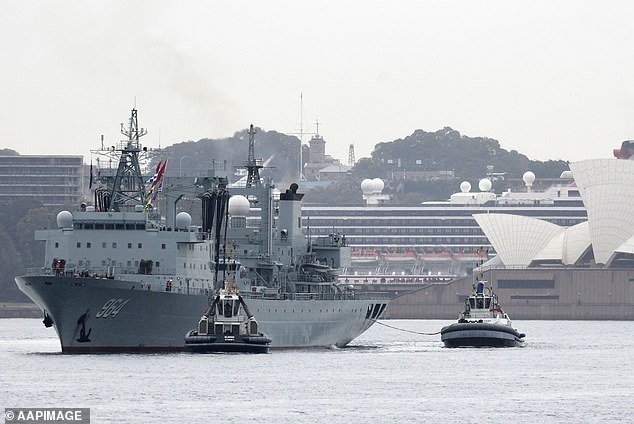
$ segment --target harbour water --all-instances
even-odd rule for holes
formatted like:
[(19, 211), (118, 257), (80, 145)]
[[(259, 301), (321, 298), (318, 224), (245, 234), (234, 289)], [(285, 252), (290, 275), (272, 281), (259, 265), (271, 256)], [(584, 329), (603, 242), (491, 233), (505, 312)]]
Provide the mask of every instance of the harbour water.
[(129, 354), (62, 355), (54, 330), (44, 328), (40, 319), (0, 319), (0, 410), (6, 407), (90, 407), (92, 423), (149, 422), (180, 423), (184, 422), (263, 423), (441, 422), (445, 423), (630, 422), (634, 419), (634, 322), (594, 321), (514, 321), (514, 326), (526, 335), (526, 345), (520, 348), (444, 348), (438, 335), (421, 335), (388, 328), (381, 323), (416, 332), (433, 333), (451, 321), (427, 320), (397, 320), (381, 321), (346, 348), (274, 351), (264, 355), (232, 354)]

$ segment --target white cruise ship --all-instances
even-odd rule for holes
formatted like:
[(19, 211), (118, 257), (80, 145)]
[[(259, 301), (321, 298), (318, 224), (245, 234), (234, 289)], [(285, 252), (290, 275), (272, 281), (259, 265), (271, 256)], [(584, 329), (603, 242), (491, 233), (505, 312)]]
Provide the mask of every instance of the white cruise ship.
[(474, 218), (473, 214), (488, 213), (513, 214), (539, 218), (567, 228), (587, 220), (586, 210), (569, 171), (565, 171), (560, 178), (544, 190), (533, 190), (535, 175), (528, 170), (523, 176), (524, 187), (516, 191), (509, 190), (497, 195), (491, 191), (491, 182), (487, 177), (478, 182), (478, 191), (472, 191), (470, 183), (465, 181), (460, 186), (460, 190), (445, 201), (425, 202), (418, 206), (391, 206), (388, 196), (382, 193), (383, 183), (380, 179), (364, 180), (361, 185), (366, 206), (340, 206), (336, 207), (304, 204), (302, 210), (303, 223), (313, 237), (325, 236), (335, 230), (346, 234), (347, 243), (351, 248), (352, 262), (350, 268), (345, 270), (347, 276), (367, 276), (375, 282), (391, 277), (408, 276), (442, 276), (447, 275), (462, 276), (468, 274), (482, 258), (480, 252), (485, 251), (492, 257), (496, 252)]

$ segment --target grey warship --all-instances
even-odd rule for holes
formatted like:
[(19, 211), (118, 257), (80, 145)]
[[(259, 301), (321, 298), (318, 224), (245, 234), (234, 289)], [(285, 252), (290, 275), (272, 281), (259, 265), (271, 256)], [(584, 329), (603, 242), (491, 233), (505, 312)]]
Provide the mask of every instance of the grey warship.
[[(16, 285), (44, 312), (44, 325), (55, 327), (63, 353), (185, 351), (183, 336), (200, 317), (221, 286), (217, 276), (230, 269), (235, 275), (239, 290), (251, 312), (257, 316), (261, 329), (271, 340), (271, 349), (280, 348), (344, 346), (368, 329), (388, 306), (389, 299), (384, 296), (360, 292), (352, 286), (337, 283), (337, 271), (350, 264), (350, 253), (344, 236), (336, 233), (312, 240), (301, 226), (301, 195), (294, 184), (276, 198), (274, 185), (260, 177), (261, 161), (255, 159), (253, 126), (250, 131), (246, 184), (234, 187), (228, 185), (226, 176), (212, 175), (188, 179), (163, 177), (165, 163), (160, 162), (153, 177), (147, 181), (141, 171), (140, 160), (148, 151), (139, 141), (146, 132), (138, 126), (137, 110), (133, 108), (128, 127), (121, 131), (127, 137), (107, 153), (118, 156), (118, 167), (101, 169), (94, 186), (94, 205), (82, 205), (75, 211), (60, 211), (57, 216), (57, 228), (36, 230), (35, 238), (45, 242), (44, 265), (16, 278)], [(202, 203), (202, 225), (192, 225), (192, 217), (184, 211), (176, 214), (178, 200), (195, 190)], [(166, 203), (164, 218), (153, 203), (159, 194)], [(255, 211), (259, 211), (258, 219), (246, 219)]]

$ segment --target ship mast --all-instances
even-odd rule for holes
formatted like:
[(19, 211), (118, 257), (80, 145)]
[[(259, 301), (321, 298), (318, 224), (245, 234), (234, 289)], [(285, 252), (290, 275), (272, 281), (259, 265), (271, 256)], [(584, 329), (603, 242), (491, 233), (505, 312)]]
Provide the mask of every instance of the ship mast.
[(132, 109), (128, 128), (124, 129), (123, 122), (121, 125), (121, 133), (128, 138), (120, 142), (119, 149), (120, 154), (119, 163), (112, 187), (110, 187), (110, 197), (111, 201), (109, 211), (121, 211), (127, 209), (132, 209), (137, 205), (142, 205), (145, 198), (145, 187), (139, 163), (139, 153), (141, 149), (139, 138), (147, 134), (146, 130), (138, 127), (137, 109)]
[(255, 159), (254, 138), (256, 131), (252, 123), (248, 132), (249, 136), (248, 158), (245, 164), (247, 171), (247, 176), (246, 187), (252, 187), (261, 184), (261, 178), (260, 180), (259, 170), (263, 167), (261, 159)]

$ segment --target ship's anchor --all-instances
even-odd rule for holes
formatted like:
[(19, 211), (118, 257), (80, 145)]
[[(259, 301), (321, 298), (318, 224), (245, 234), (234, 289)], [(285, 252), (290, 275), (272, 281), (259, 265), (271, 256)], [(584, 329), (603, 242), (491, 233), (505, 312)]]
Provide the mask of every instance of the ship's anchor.
[(45, 310), (44, 315), (43, 324), (48, 328), (52, 326), (53, 325), (53, 321), (51, 317), (48, 315), (46, 311)]
[(77, 326), (81, 325), (80, 336), (77, 340), (78, 342), (82, 343), (91, 341), (89, 337), (91, 332), (92, 328), (89, 328), (88, 333), (86, 333), (86, 328), (85, 323), (88, 317), (89, 311), (88, 309), (84, 314), (81, 315), (77, 322)]

